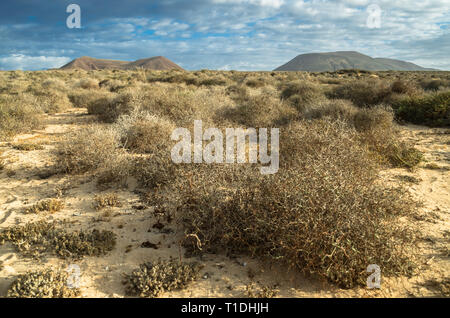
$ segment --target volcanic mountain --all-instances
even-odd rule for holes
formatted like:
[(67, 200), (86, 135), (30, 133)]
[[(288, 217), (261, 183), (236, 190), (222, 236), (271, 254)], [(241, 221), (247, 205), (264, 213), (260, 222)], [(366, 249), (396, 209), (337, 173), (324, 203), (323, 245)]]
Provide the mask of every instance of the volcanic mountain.
[(335, 71), (345, 69), (356, 69), (372, 71), (385, 71), (389, 70), (406, 71), (431, 71), (435, 69), (424, 68), (412, 63), (399, 60), (384, 58), (375, 58), (353, 51), (340, 51), (338, 52), (301, 54), (296, 57), (287, 63), (275, 69), (275, 71), (305, 71), (316, 72)]
[(139, 60), (131, 62), (126, 61), (112, 60), (102, 59), (98, 59), (86, 56), (84, 56), (74, 60), (63, 66), (59, 69), (78, 69), (89, 70), (112, 69), (129, 70), (140, 69), (163, 70), (167, 70), (176, 69), (183, 70), (182, 68), (173, 62), (162, 56), (153, 57)]

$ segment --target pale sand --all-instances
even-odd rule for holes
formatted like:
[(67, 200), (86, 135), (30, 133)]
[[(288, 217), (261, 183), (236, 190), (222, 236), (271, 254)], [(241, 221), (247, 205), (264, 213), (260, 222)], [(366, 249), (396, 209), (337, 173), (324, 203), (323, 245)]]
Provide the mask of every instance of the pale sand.
[[(137, 210), (131, 207), (139, 202), (139, 197), (134, 191), (136, 186), (134, 180), (129, 179), (129, 188), (115, 191), (124, 204), (122, 208), (113, 208), (118, 215), (105, 220), (92, 221), (102, 215), (92, 207), (94, 195), (102, 192), (96, 188), (94, 179), (89, 176), (76, 176), (58, 175), (42, 180), (35, 175), (52, 164), (52, 149), (62, 134), (71, 130), (80, 128), (93, 119), (80, 109), (71, 109), (67, 113), (52, 115), (45, 118), (46, 129), (16, 137), (13, 142), (21, 141), (44, 144), (45, 149), (36, 151), (20, 151), (12, 149), (8, 143), (0, 143), (0, 156), (6, 158), (6, 168), (0, 172), (0, 228), (41, 219), (51, 220), (70, 219), (70, 229), (105, 229), (114, 231), (118, 236), (117, 247), (105, 257), (87, 257), (73, 262), (81, 267), (81, 283), (82, 297), (125, 297), (125, 291), (122, 283), (122, 273), (128, 273), (142, 262), (163, 258), (180, 257), (178, 244), (182, 233), (177, 233), (175, 224), (169, 225), (175, 233), (163, 234), (151, 227), (157, 220), (151, 209)], [(442, 295), (430, 281), (450, 278), (450, 259), (442, 254), (442, 248), (450, 248), (450, 192), (450, 137), (449, 130), (428, 128), (410, 125), (402, 128), (403, 136), (417, 143), (417, 148), (423, 151), (429, 163), (435, 163), (443, 168), (436, 170), (426, 169), (422, 166), (413, 172), (403, 169), (392, 169), (382, 172), (382, 182), (401, 182), (394, 176), (401, 175), (413, 176), (421, 180), (419, 184), (405, 183), (414, 197), (424, 202), (424, 207), (420, 209), (420, 217), (411, 224), (426, 239), (420, 240), (421, 268), (414, 277), (383, 278), (381, 290), (361, 288), (343, 290), (313, 277), (306, 277), (296, 271), (277, 266), (270, 267), (248, 257), (232, 259), (219, 255), (206, 255), (202, 260), (205, 266), (201, 273), (201, 278), (184, 290), (162, 294), (161, 297), (245, 297), (245, 286), (252, 281), (264, 285), (278, 284), (278, 297), (425, 297)], [(0, 296), (4, 296), (14, 277), (29, 270), (40, 269), (50, 266), (65, 269), (72, 262), (54, 257), (48, 257), (46, 263), (21, 257), (8, 242), (0, 248), (0, 259), (3, 263), (3, 268), (0, 272)], [(35, 215), (23, 214), (23, 207), (45, 198), (54, 197), (59, 191), (67, 206), (61, 211), (53, 214)], [(141, 248), (140, 244), (145, 241), (160, 243), (158, 249)], [(7, 177), (8, 169), (14, 170), (17, 174)], [(249, 269), (257, 275), (251, 280), (248, 274)], [(132, 244), (132, 250), (126, 254), (125, 248)]]

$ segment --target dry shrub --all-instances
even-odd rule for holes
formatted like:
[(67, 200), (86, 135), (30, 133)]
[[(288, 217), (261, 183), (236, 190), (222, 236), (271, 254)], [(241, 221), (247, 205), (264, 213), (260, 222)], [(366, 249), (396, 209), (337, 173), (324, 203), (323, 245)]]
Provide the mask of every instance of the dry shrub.
[(125, 152), (119, 152), (113, 157), (109, 157), (107, 161), (105, 161), (103, 165), (100, 166), (97, 173), (98, 176), (97, 181), (97, 185), (103, 188), (107, 188), (115, 186), (127, 186), (127, 179), (131, 174), (133, 170), (133, 161), (129, 154)]
[(449, 88), (450, 86), (450, 80), (440, 79), (424, 79), (420, 81), (419, 84), (424, 90), (427, 90), (436, 91), (443, 88)]
[(306, 101), (312, 101), (315, 97), (321, 93), (319, 86), (313, 83), (307, 81), (295, 80), (281, 85), (280, 89), (281, 89), (281, 99), (287, 99), (294, 95), (298, 95), (302, 97)]
[[(46, 113), (50, 113), (50, 114), (63, 111), (68, 108), (73, 107), (67, 95), (67, 89), (64, 87), (58, 87), (58, 84), (52, 86), (52, 85), (47, 82), (41, 84), (39, 80), (33, 80), (28, 86), (25, 92), (35, 95), (35, 102), (40, 110)], [(53, 79), (50, 83), (54, 83)], [(48, 87), (43, 86), (46, 84)]]
[(118, 194), (112, 193), (108, 193), (110, 194), (100, 195), (96, 195), (94, 199), (94, 208), (98, 211), (104, 208), (109, 207), (120, 207), (123, 205), (122, 204), (117, 195)]
[(176, 126), (167, 119), (145, 113), (135, 112), (129, 115), (124, 115), (120, 117), (115, 125), (121, 136), (121, 139), (124, 147), (136, 153), (158, 154), (159, 152), (168, 150), (171, 143), (171, 135)]
[[(343, 287), (349, 288), (359, 284), (364, 285), (367, 277), (365, 270), (369, 264), (378, 264), (386, 275), (411, 273), (412, 265), (407, 256), (407, 248), (412, 241), (411, 234), (394, 220), (400, 215), (408, 214), (415, 206), (404, 190), (377, 184), (377, 170), (365, 147), (360, 144), (358, 133), (340, 121), (316, 120), (317, 121), (296, 123), (281, 131), (280, 169), (277, 174), (266, 176), (260, 174), (259, 169), (251, 166), (224, 166), (192, 171), (185, 184), (176, 185), (181, 197), (178, 210), (187, 234), (194, 234), (199, 237), (203, 251), (214, 252), (243, 253), (282, 261), (305, 272), (318, 274)], [(198, 247), (187, 245), (193, 249)]]
[(238, 105), (244, 103), (249, 99), (250, 95), (248, 87), (243, 85), (237, 85), (233, 84), (233, 85), (228, 86), (225, 91), (232, 100)]
[(57, 164), (64, 172), (76, 174), (77, 173), (83, 173), (89, 171), (94, 171), (104, 165), (113, 162), (115, 157), (121, 154), (120, 143), (120, 137), (116, 131), (110, 127), (104, 127), (97, 125), (90, 125), (84, 129), (78, 130), (66, 135), (64, 139), (57, 147)]
[(167, 86), (167, 84), (151, 85), (147, 84), (132, 88), (123, 91), (106, 106), (104, 111), (98, 117), (105, 122), (114, 122), (121, 115), (128, 115), (134, 112), (146, 112), (159, 117), (171, 120), (178, 126), (183, 126), (192, 124), (194, 119), (210, 120), (211, 116), (215, 109), (231, 102), (223, 91), (218, 91), (213, 88), (201, 88), (191, 89), (181, 86)]
[(13, 145), (13, 148), (17, 150), (24, 151), (28, 151), (43, 150), (44, 148), (43, 146), (39, 144), (25, 143), (18, 143)]
[(55, 90), (63, 92), (66, 92), (68, 88), (67, 87), (64, 81), (58, 78), (49, 78), (42, 82), (42, 88), (46, 89), (47, 90)]
[(197, 264), (183, 264), (176, 260), (172, 259), (167, 261), (148, 262), (140, 265), (138, 269), (134, 270), (131, 274), (125, 276), (123, 283), (126, 285), (126, 290), (129, 295), (144, 297), (158, 297), (161, 293), (184, 288), (191, 282), (197, 279), (199, 271), (201, 267)]
[(57, 199), (51, 198), (53, 199), (46, 199), (38, 202), (32, 206), (28, 208), (25, 209), (25, 213), (38, 213), (45, 212), (54, 213), (59, 211), (63, 209), (64, 207), (64, 201)]
[(325, 117), (333, 118), (333, 119), (345, 121), (352, 124), (356, 114), (360, 110), (353, 105), (350, 101), (344, 100), (327, 100), (326, 102), (318, 103), (305, 109), (303, 113), (303, 117), (309, 119), (319, 119)]
[(31, 223), (27, 223), (24, 225), (18, 225), (9, 227), (0, 232), (0, 245), (8, 241), (12, 243), (21, 254), (37, 258), (42, 257), (45, 252), (53, 253), (62, 258), (79, 258), (83, 256), (98, 256), (106, 254), (114, 248), (116, 243), (116, 235), (110, 231), (102, 231), (95, 229), (91, 232), (79, 231), (69, 233), (65, 229), (55, 227), (55, 224), (42, 221)]
[(115, 95), (107, 91), (99, 90), (87, 90), (77, 89), (79, 90), (74, 90), (69, 94), (69, 98), (72, 103), (74, 107), (81, 108), (88, 108), (88, 112), (91, 114), (97, 114), (100, 112), (96, 110), (101, 104), (100, 100), (111, 98)]
[(265, 86), (266, 84), (266, 79), (262, 77), (257, 77), (259, 78), (249, 78), (245, 81), (245, 85), (249, 87), (256, 88), (260, 88)]
[(291, 105), (295, 107), (297, 110), (302, 111), (311, 104), (320, 102), (326, 100), (326, 98), (321, 88), (316, 84), (306, 81), (295, 80), (297, 81), (288, 82), (287, 84), (282, 84), (280, 88), (281, 90), (281, 99), (287, 99)]
[(155, 73), (150, 75), (147, 79), (148, 83), (158, 82), (171, 83), (175, 83), (179, 84), (184, 83), (187, 85), (192, 85), (199, 86), (200, 84), (200, 78), (193, 74), (189, 72), (174, 72), (176, 73), (169, 72), (168, 72), (161, 73)]
[(61, 112), (73, 106), (72, 105), (66, 93), (55, 90), (46, 90), (35, 93), (39, 107), (43, 112), (52, 114), (54, 113)]
[(410, 81), (396, 80), (391, 84), (390, 89), (392, 93), (401, 94), (413, 94), (417, 92), (417, 87), (411, 82)]
[(354, 128), (359, 132), (359, 137), (362, 143), (368, 146), (369, 150), (375, 155), (380, 162), (389, 163), (396, 167), (403, 167), (412, 168), (418, 165), (423, 159), (423, 155), (411, 145), (405, 142), (400, 139), (398, 130), (394, 121), (394, 113), (390, 107), (383, 105), (367, 108), (358, 108), (353, 106), (351, 102), (344, 100), (332, 100), (325, 103), (314, 106), (304, 112), (304, 117), (310, 119), (318, 119), (327, 117), (333, 120), (339, 120), (345, 122), (349, 127)]
[(161, 152), (163, 153), (153, 154), (146, 156), (134, 158), (133, 163), (133, 167), (131, 168), (131, 172), (137, 179), (141, 185), (147, 188), (155, 188), (166, 184), (175, 179), (178, 176), (180, 165), (173, 163), (169, 152)]
[(218, 75), (216, 76), (209, 76), (200, 80), (198, 84), (198, 85), (203, 86), (213, 86), (215, 85), (220, 86), (224, 86), (228, 84), (228, 80), (222, 75)]
[(51, 269), (46, 269), (46, 270), (34, 272), (28, 272), (25, 274), (19, 275), (9, 287), (6, 297), (21, 298), (72, 298), (80, 295), (80, 290), (77, 288), (70, 288), (67, 283), (69, 278), (69, 273), (65, 271), (55, 271)]
[(400, 139), (398, 130), (395, 125), (394, 120), (394, 114), (391, 108), (381, 105), (376, 107), (361, 109), (354, 115), (354, 126), (360, 133), (362, 142), (367, 144), (372, 152), (378, 155), (381, 161), (392, 164), (395, 167), (403, 167), (412, 168), (418, 165), (423, 159), (422, 153), (406, 142)]
[(75, 87), (78, 87), (84, 89), (97, 89), (99, 88), (99, 84), (98, 81), (92, 78), (85, 78), (80, 80), (76, 83)]
[(278, 291), (275, 286), (262, 286), (256, 287), (254, 283), (249, 283), (251, 284), (246, 285), (246, 297), (251, 298), (273, 298), (277, 296), (278, 292)]
[(341, 99), (347, 99), (353, 102), (357, 106), (361, 107), (375, 105), (382, 103), (391, 93), (390, 87), (382, 80), (374, 79), (354, 81), (335, 87), (332, 91), (328, 93), (328, 97), (332, 98)]
[(2, 140), (10, 138), (16, 134), (26, 132), (41, 127), (40, 118), (41, 110), (38, 106), (36, 97), (28, 93), (22, 94), (23, 93), (15, 95), (0, 95), (0, 139)]
[(235, 123), (249, 127), (257, 128), (262, 127), (276, 127), (286, 124), (298, 116), (294, 108), (282, 101), (278, 98), (269, 94), (263, 94), (248, 96), (244, 99), (237, 101), (237, 105), (233, 107), (228, 106), (222, 109), (215, 115), (219, 117), (215, 119), (216, 122), (223, 121), (223, 118)]
[(171, 161), (171, 147), (174, 143), (171, 139), (172, 131), (176, 128), (174, 124), (168, 120), (160, 117), (143, 112), (134, 111), (131, 115), (122, 115), (114, 125), (115, 130), (119, 133), (123, 147), (134, 153), (145, 154), (142, 156), (137, 156), (133, 158), (129, 158), (128, 168), (129, 173), (135, 176), (141, 184), (147, 187), (155, 187), (166, 183), (175, 177), (177, 172), (178, 166)]
[(127, 85), (128, 84), (123, 81), (115, 79), (107, 79), (100, 82), (99, 85), (100, 88), (105, 88), (109, 90), (111, 92), (117, 92), (122, 89), (126, 87)]

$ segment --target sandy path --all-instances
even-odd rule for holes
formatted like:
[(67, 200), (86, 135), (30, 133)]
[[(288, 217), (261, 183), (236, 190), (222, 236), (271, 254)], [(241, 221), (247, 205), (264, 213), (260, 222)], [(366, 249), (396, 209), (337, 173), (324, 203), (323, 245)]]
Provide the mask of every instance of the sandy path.
[[(139, 201), (139, 193), (131, 180), (128, 189), (115, 190), (124, 205), (120, 208), (113, 208), (113, 216), (104, 217), (92, 207), (94, 194), (103, 193), (96, 188), (94, 178), (90, 176), (78, 176), (54, 175), (47, 178), (41, 174), (50, 169), (53, 161), (52, 152), (61, 135), (71, 130), (80, 128), (93, 119), (81, 109), (71, 109), (67, 113), (51, 115), (45, 118), (45, 129), (17, 137), (12, 142), (26, 142), (43, 144), (45, 150), (21, 151), (13, 149), (10, 143), (0, 143), (0, 154), (6, 161), (6, 167), (0, 173), (0, 228), (41, 219), (49, 221), (66, 219), (70, 221), (67, 226), (73, 229), (108, 229), (118, 234), (117, 247), (105, 257), (86, 257), (74, 263), (81, 267), (81, 288), (83, 297), (125, 297), (121, 274), (129, 272), (143, 262), (160, 258), (180, 257), (178, 243), (181, 237), (174, 224), (168, 224), (163, 232), (152, 227), (158, 220), (151, 207), (141, 210), (133, 208)], [(252, 281), (265, 285), (277, 285), (280, 297), (401, 297), (442, 295), (440, 287), (432, 282), (450, 278), (450, 259), (442, 251), (449, 248), (450, 238), (450, 193), (449, 189), (450, 149), (448, 130), (409, 126), (402, 129), (406, 139), (414, 140), (425, 154), (428, 162), (437, 164), (439, 169), (426, 169), (422, 167), (413, 172), (402, 169), (393, 169), (383, 172), (383, 177), (392, 182), (400, 182), (398, 175), (414, 176), (420, 182), (406, 184), (412, 194), (425, 203), (414, 224), (423, 235), (420, 245), (424, 260), (419, 273), (411, 278), (391, 278), (383, 280), (381, 290), (370, 290), (363, 288), (342, 290), (312, 277), (307, 278), (298, 273), (279, 266), (272, 268), (246, 257), (241, 257), (233, 260), (220, 255), (207, 255), (201, 260), (205, 265), (201, 273), (201, 278), (184, 290), (163, 294), (162, 297), (244, 297), (246, 285)], [(0, 247), (0, 260), (3, 264), (0, 274), (0, 296), (4, 296), (9, 285), (15, 276), (28, 270), (49, 267), (66, 269), (72, 262), (53, 257), (38, 261), (21, 257), (9, 243)], [(54, 197), (59, 194), (65, 200), (66, 206), (62, 211), (49, 215), (29, 215), (23, 213), (23, 207), (45, 198)], [(156, 243), (159, 249), (141, 248), (141, 243), (147, 241)], [(254, 279), (249, 279), (249, 272), (254, 273)]]

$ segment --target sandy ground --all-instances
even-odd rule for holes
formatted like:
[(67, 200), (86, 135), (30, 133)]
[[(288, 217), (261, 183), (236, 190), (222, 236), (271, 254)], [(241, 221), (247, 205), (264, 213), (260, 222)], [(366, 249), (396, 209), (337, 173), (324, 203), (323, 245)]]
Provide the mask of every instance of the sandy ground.
[[(80, 266), (82, 297), (125, 297), (125, 291), (122, 283), (122, 273), (128, 273), (143, 262), (160, 258), (180, 257), (179, 241), (181, 233), (177, 232), (175, 224), (169, 224), (163, 232), (152, 227), (158, 220), (151, 207), (141, 210), (132, 208), (139, 204), (139, 191), (131, 178), (127, 189), (114, 190), (124, 205), (114, 209), (113, 216), (105, 217), (93, 208), (94, 194), (104, 193), (96, 188), (95, 181), (91, 176), (76, 176), (58, 175), (42, 178), (41, 174), (51, 168), (54, 145), (64, 133), (79, 128), (93, 120), (83, 109), (72, 109), (65, 113), (45, 117), (45, 129), (18, 136), (11, 143), (0, 143), (0, 156), (6, 160), (6, 166), (0, 173), (0, 229), (13, 225), (43, 219), (50, 221), (67, 219), (70, 229), (104, 229), (114, 231), (118, 236), (116, 248), (105, 257), (86, 257), (79, 261), (64, 260), (50, 256), (41, 261), (21, 257), (9, 243), (0, 247), (0, 260), (3, 264), (0, 274), (0, 296), (4, 296), (14, 277), (29, 270), (51, 267), (64, 270), (72, 263)], [(381, 290), (358, 288), (347, 290), (340, 289), (314, 277), (307, 277), (295, 271), (280, 266), (272, 267), (246, 257), (232, 259), (218, 255), (205, 255), (201, 261), (205, 265), (201, 273), (201, 278), (183, 290), (162, 294), (161, 297), (245, 297), (246, 285), (253, 281), (256, 286), (267, 285), (277, 285), (278, 297), (422, 297), (445, 296), (438, 283), (450, 278), (450, 264), (448, 254), (450, 243), (450, 130), (411, 126), (402, 127), (403, 137), (416, 143), (418, 149), (424, 152), (427, 162), (414, 171), (403, 169), (392, 169), (382, 172), (382, 177), (388, 182), (402, 182), (416, 198), (424, 203), (413, 223), (422, 238), (420, 242), (421, 264), (418, 274), (412, 277), (382, 278)], [(62, 211), (53, 214), (35, 215), (23, 214), (23, 208), (42, 199), (58, 196), (64, 199), (66, 206)], [(26, 151), (15, 150), (10, 145), (17, 142), (37, 143), (44, 145), (44, 150)], [(158, 245), (157, 249), (140, 247), (146, 240)], [(405, 176), (415, 177), (405, 182)], [(428, 164), (433, 164), (432, 169), (424, 167)]]

